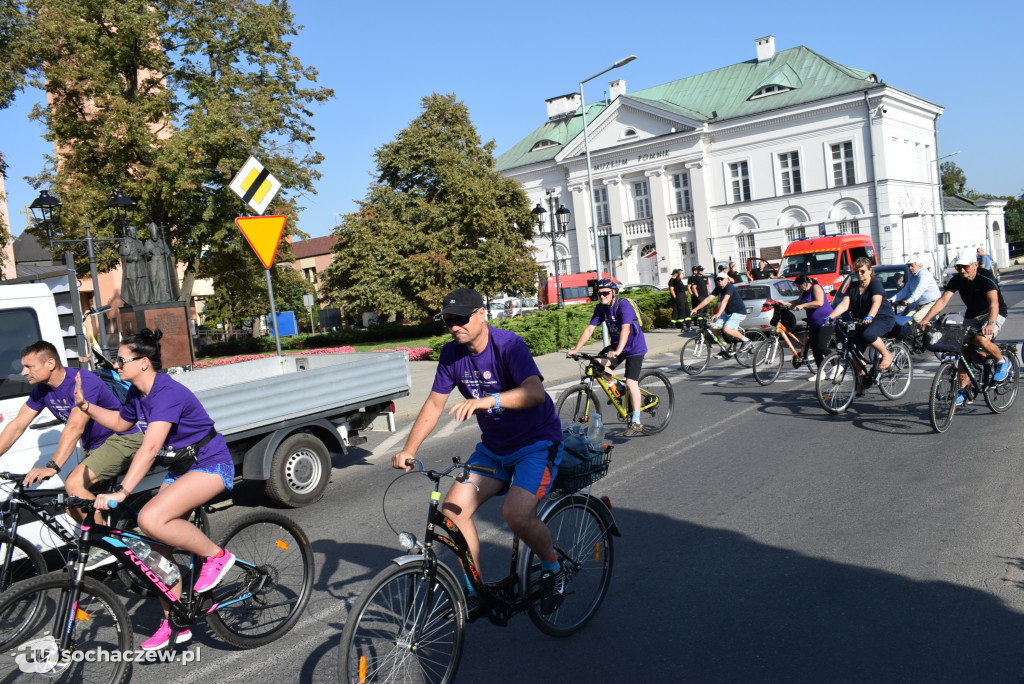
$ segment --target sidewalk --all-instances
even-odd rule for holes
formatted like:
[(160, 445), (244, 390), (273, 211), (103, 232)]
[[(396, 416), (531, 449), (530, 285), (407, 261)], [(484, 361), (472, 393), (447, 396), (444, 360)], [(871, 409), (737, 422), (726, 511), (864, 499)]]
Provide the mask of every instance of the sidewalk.
[[(437, 361), (411, 361), (412, 386), (409, 396), (396, 401), (396, 420), (400, 429), (414, 421), (430, 392), (437, 367)], [(577, 363), (566, 358), (564, 352), (556, 352), (534, 358), (547, 386), (575, 377), (579, 377), (579, 367)], [(685, 340), (676, 329), (659, 329), (645, 333), (648, 349), (647, 357), (667, 351), (678, 351)], [(603, 348), (599, 335), (594, 335), (598, 342), (584, 346), (583, 351), (594, 354)], [(454, 403), (450, 398), (448, 403)]]

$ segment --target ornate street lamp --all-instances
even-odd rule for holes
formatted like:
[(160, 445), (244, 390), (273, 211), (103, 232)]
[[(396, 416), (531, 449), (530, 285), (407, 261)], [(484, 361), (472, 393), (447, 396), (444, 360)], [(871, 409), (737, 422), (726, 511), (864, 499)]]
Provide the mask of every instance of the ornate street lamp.
[(554, 272), (556, 283), (557, 302), (560, 309), (563, 305), (563, 297), (560, 285), (560, 278), (558, 262), (557, 239), (565, 235), (571, 212), (561, 204), (557, 210), (553, 209), (558, 200), (549, 194), (548, 201), (552, 209), (552, 216), (550, 230), (545, 231), (545, 216), (548, 212), (539, 202), (531, 213), (535, 215), (539, 237), (551, 238)]
[(54, 228), (60, 219), (62, 204), (59, 199), (49, 194), (48, 190), (41, 190), (39, 195), (32, 203), (29, 208), (35, 221), (41, 224), (46, 232), (49, 241), (52, 247), (54, 233)]

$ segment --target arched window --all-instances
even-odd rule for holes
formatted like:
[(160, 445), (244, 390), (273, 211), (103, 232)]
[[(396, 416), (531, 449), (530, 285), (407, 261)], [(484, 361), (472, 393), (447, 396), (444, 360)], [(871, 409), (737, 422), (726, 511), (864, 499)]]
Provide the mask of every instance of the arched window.
[(530, 151), (535, 151), (551, 147), (558, 146), (559, 144), (558, 142), (548, 139), (543, 139), (534, 144)]
[(792, 88), (776, 84), (771, 84), (763, 87), (754, 92), (747, 100), (752, 100), (789, 91)]
[(636, 129), (632, 128), (626, 128), (621, 135), (621, 139), (634, 138), (638, 136)]

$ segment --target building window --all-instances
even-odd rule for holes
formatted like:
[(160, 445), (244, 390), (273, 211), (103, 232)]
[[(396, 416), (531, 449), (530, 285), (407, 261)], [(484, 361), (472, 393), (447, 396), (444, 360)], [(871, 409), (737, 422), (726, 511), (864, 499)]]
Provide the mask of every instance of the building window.
[(737, 244), (740, 263), (745, 264), (748, 258), (756, 258), (757, 256), (755, 245), (755, 239), (753, 234), (737, 235)]
[(831, 151), (833, 167), (834, 183), (836, 187), (851, 185), (856, 182), (855, 178), (853, 154), (852, 142), (845, 142), (831, 145)]
[(306, 281), (310, 283), (316, 283), (316, 274), (317, 272), (315, 267), (303, 268), (303, 276)]
[(802, 192), (802, 184), (798, 153), (795, 152), (779, 154), (779, 160), (782, 191), (785, 195)]
[(551, 147), (559, 146), (561, 144), (550, 139), (541, 140), (534, 144), (530, 151), (535, 151)]
[(635, 219), (648, 219), (652, 217), (651, 203), (650, 199), (649, 186), (647, 181), (640, 181), (633, 183), (635, 208)]
[(775, 84), (762, 87), (747, 99), (751, 100), (779, 93), (787, 92), (791, 89), (788, 87)]
[(675, 192), (676, 212), (679, 213), (692, 211), (692, 207), (690, 191), (688, 180), (688, 173), (677, 173), (672, 176), (672, 181)]
[(841, 234), (860, 234), (858, 220), (848, 220), (846, 221), (841, 221), (837, 222), (837, 228)]
[(806, 238), (806, 231), (805, 227), (797, 227), (793, 228), (789, 228), (785, 229), (785, 234), (787, 242), (792, 242), (796, 240)]
[(751, 198), (749, 174), (747, 161), (729, 164), (733, 202), (738, 202), (749, 201)]
[(596, 215), (598, 225), (605, 225), (610, 224), (610, 217), (607, 188), (600, 188), (593, 191)]

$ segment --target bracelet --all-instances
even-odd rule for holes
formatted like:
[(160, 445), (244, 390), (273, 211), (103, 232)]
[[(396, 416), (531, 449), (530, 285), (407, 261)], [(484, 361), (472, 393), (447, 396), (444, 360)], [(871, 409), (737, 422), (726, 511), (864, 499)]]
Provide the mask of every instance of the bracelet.
[(87, 415), (88, 415), (88, 411), (91, 407), (91, 403), (87, 401), (86, 403), (86, 407), (81, 409), (80, 410)]
[(60, 473), (61, 467), (55, 461), (51, 459), (50, 461), (46, 463), (45, 468), (50, 468), (56, 470), (54, 471)]
[(500, 403), (500, 393), (493, 393), (489, 395), (495, 399), (495, 405), (493, 408), (496, 410), (501, 408)]

